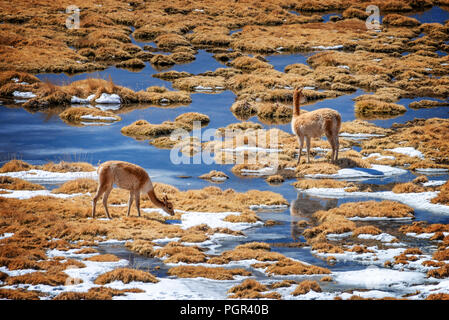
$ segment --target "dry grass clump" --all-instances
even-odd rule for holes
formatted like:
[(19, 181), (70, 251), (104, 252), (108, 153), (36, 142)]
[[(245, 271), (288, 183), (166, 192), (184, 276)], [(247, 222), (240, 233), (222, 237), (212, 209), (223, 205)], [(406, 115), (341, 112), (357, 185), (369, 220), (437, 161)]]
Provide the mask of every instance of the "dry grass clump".
[(352, 184), (345, 181), (338, 180), (332, 179), (301, 179), (291, 184), (295, 187), (299, 189), (304, 190), (314, 188), (344, 188), (352, 185)]
[(45, 285), (54, 286), (65, 285), (68, 275), (64, 273), (60, 272), (53, 273), (47, 272), (42, 272), (38, 271), (40, 272), (36, 272), (28, 273), (23, 275), (10, 277), (6, 279), (6, 283), (9, 285), (21, 284), (40, 285)]
[(354, 217), (376, 217), (397, 218), (408, 217), (412, 218), (414, 210), (410, 207), (404, 204), (397, 202), (388, 200), (380, 201), (380, 202), (371, 200), (373, 201), (355, 202), (344, 203), (337, 208), (329, 209), (328, 213), (339, 215), (349, 218)]
[(92, 193), (96, 192), (98, 184), (96, 180), (91, 179), (87, 178), (78, 178), (80, 179), (71, 180), (67, 182), (64, 183), (64, 184), (57, 188), (52, 190), (53, 193), (74, 194), (77, 193)]
[(139, 69), (146, 67), (145, 62), (138, 58), (132, 58), (134, 59), (130, 59), (122, 61), (116, 64), (116, 67), (120, 68)]
[(42, 295), (41, 293), (24, 289), (8, 289), (0, 288), (0, 299), (19, 300), (39, 300)]
[(435, 293), (427, 296), (426, 300), (449, 300), (449, 294), (443, 293)]
[(52, 299), (55, 300), (112, 300), (113, 297), (118, 296), (123, 296), (127, 293), (140, 293), (145, 291), (138, 289), (125, 289), (121, 290), (104, 287), (94, 287), (85, 292), (70, 292), (72, 291), (62, 292)]
[(173, 242), (167, 243), (167, 245), (160, 249), (156, 249), (154, 255), (162, 258), (168, 256), (168, 258), (163, 260), (167, 263), (176, 263), (180, 262), (189, 263), (198, 263), (205, 262), (207, 257), (201, 250), (199, 247), (193, 246), (185, 246), (179, 243)]
[(229, 63), (232, 67), (246, 71), (252, 71), (258, 69), (269, 68), (273, 68), (273, 66), (268, 63), (256, 58), (247, 56), (241, 56), (236, 58)]
[(375, 124), (362, 120), (357, 119), (355, 120), (346, 122), (342, 122), (340, 132), (348, 133), (353, 134), (361, 133), (365, 134), (386, 135), (392, 132), (391, 129), (388, 129), (377, 126)]
[(393, 103), (389, 103), (377, 100), (371, 99), (367, 99), (365, 100), (361, 100), (356, 102), (354, 108), (356, 115), (361, 118), (366, 118), (375, 117), (376, 115), (387, 116), (395, 116), (406, 112), (408, 110), (404, 106), (397, 104)]
[(307, 293), (312, 290), (316, 292), (320, 292), (322, 291), (320, 286), (319, 285), (316, 281), (309, 280), (305, 280), (301, 282), (300, 282), (293, 292), (292, 293), (293, 296), (302, 295)]
[(307, 265), (297, 261), (287, 258), (282, 259), (274, 263), (256, 265), (255, 267), (266, 268), (265, 271), (268, 275), (302, 275), (325, 274), (330, 274), (331, 272), (329, 269), (315, 266), (313, 265)]
[(120, 119), (122, 118), (109, 111), (105, 111), (98, 109), (91, 108), (85, 107), (72, 107), (67, 109), (60, 114), (60, 118), (69, 124), (80, 124), (83, 122), (90, 123), (88, 122), (103, 123), (109, 123), (122, 120)]
[(446, 264), (436, 269), (429, 270), (427, 273), (427, 276), (439, 279), (443, 279), (449, 277), (449, 264)]
[(426, 190), (425, 188), (412, 182), (405, 182), (407, 183), (403, 183), (397, 184), (393, 187), (392, 192), (397, 193), (416, 193), (425, 192)]
[(97, 277), (94, 282), (95, 284), (104, 285), (111, 282), (116, 281), (121, 281), (126, 284), (134, 281), (139, 282), (144, 282), (148, 283), (149, 282), (154, 283), (158, 282), (156, 277), (149, 273), (144, 271), (127, 268), (117, 268), (117, 269), (104, 273)]
[(258, 113), (257, 109), (254, 105), (249, 102), (245, 100), (237, 100), (231, 107), (231, 112), (235, 115), (237, 119), (245, 121)]
[(152, 138), (169, 135), (177, 129), (181, 129), (189, 131), (193, 130), (193, 122), (200, 122), (203, 127), (208, 124), (210, 120), (208, 116), (206, 115), (194, 112), (188, 112), (190, 113), (185, 113), (179, 116), (172, 122), (170, 121), (166, 121), (161, 124), (152, 124), (145, 120), (138, 120), (131, 124), (122, 128), (121, 130), (122, 134), (133, 137), (138, 138)]
[(352, 234), (355, 238), (356, 237), (361, 234), (363, 234), (378, 235), (382, 233), (382, 230), (374, 226), (369, 225), (367, 226), (362, 226), (357, 228), (353, 230)]
[(415, 233), (419, 234), (424, 233), (428, 233), (449, 232), (449, 225), (447, 224), (430, 224), (430, 225), (423, 221), (416, 221), (418, 222), (414, 222), (410, 225), (405, 225), (400, 227), (399, 230), (400, 231), (404, 233)]
[(208, 173), (200, 176), (199, 177), (199, 178), (212, 181), (213, 182), (220, 182), (224, 180), (229, 179), (229, 177), (223, 172), (215, 170), (213, 170)]
[(201, 76), (197, 75), (199, 76), (181, 77), (173, 81), (173, 87), (179, 89), (189, 91), (212, 92), (219, 90), (225, 90), (226, 86), (225, 78), (220, 76)]
[(277, 293), (273, 292), (265, 294), (260, 293), (268, 291), (268, 288), (257, 281), (253, 279), (246, 279), (240, 284), (235, 286), (228, 290), (228, 293), (231, 294), (228, 298), (235, 299), (280, 299), (281, 295)]
[(61, 161), (58, 163), (49, 162), (41, 166), (40, 169), (44, 170), (45, 171), (56, 172), (60, 172), (64, 173), (69, 172), (89, 172), (97, 170), (90, 163), (84, 162), (71, 162)]
[(382, 21), (384, 23), (387, 25), (395, 27), (415, 27), (420, 25), (420, 23), (417, 19), (405, 16), (398, 14), (389, 14), (385, 15)]
[(436, 107), (449, 106), (449, 102), (440, 101), (428, 100), (422, 100), (418, 101), (410, 102), (409, 107), (413, 109), (431, 108)]
[(277, 175), (273, 175), (266, 177), (265, 181), (270, 184), (272, 185), (276, 185), (281, 184), (285, 181), (284, 177), (282, 175), (276, 174)]
[(36, 167), (26, 162), (21, 160), (13, 159), (3, 165), (0, 169), (0, 173), (14, 172), (27, 171), (34, 169)]
[(228, 263), (231, 261), (247, 260), (254, 259), (260, 261), (276, 261), (284, 258), (283, 255), (275, 252), (271, 252), (268, 244), (256, 242), (248, 243), (247, 244), (239, 245), (233, 249), (223, 252), (220, 256), (212, 258), (207, 262), (212, 263)]
[(448, 181), (442, 186), (441, 186), (439, 194), (434, 198), (431, 199), (431, 202), (436, 204), (440, 204), (449, 205), (449, 181)]
[(410, 157), (406, 158), (410, 170), (414, 170), (418, 168), (448, 168), (449, 163), (447, 159), (447, 154), (449, 151), (449, 121), (446, 119), (432, 118), (427, 120), (420, 119), (416, 119), (403, 124), (396, 125), (392, 128), (396, 131), (385, 138), (375, 138), (362, 142), (362, 153), (370, 153), (377, 152), (382, 153), (383, 150), (399, 147), (412, 147), (418, 150), (424, 154), (425, 160), (415, 157), (414, 159)]
[(38, 184), (32, 183), (22, 179), (9, 177), (7, 176), (0, 176), (0, 189), (17, 190), (42, 190), (46, 189), (42, 186)]
[(235, 275), (242, 276), (250, 276), (251, 273), (242, 268), (235, 268), (231, 269), (219, 267), (190, 266), (177, 266), (169, 269), (168, 272), (169, 275), (176, 276), (180, 278), (195, 278), (199, 277), (217, 280), (233, 280)]
[(103, 262), (116, 262), (120, 260), (121, 259), (112, 254), (99, 254), (101, 255), (97, 255), (90, 257), (85, 258), (84, 260), (88, 261)]

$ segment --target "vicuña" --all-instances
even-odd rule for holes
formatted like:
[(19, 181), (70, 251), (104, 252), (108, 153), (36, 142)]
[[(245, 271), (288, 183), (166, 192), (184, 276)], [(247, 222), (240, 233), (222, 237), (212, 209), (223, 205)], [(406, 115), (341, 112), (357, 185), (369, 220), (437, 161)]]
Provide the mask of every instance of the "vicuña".
[(319, 138), (325, 134), (332, 148), (332, 156), (331, 161), (335, 163), (338, 159), (339, 143), (339, 133), (341, 125), (341, 115), (335, 110), (328, 108), (324, 108), (305, 113), (301, 113), (300, 108), (300, 103), (305, 103), (306, 99), (303, 94), (301, 89), (296, 88), (293, 94), (293, 99), (294, 107), (291, 125), (293, 133), (298, 136), (299, 144), (299, 152), (297, 165), (299, 164), (301, 159), (301, 154), (304, 143), (304, 137), (306, 140), (307, 156), (307, 160), (310, 164), (310, 150), (311, 138)]
[(99, 178), (99, 183), (96, 195), (94, 197), (92, 203), (92, 217), (95, 218), (96, 204), (99, 198), (103, 195), (103, 204), (108, 218), (110, 219), (111, 217), (108, 210), (107, 203), (108, 197), (112, 189), (114, 184), (120, 188), (125, 189), (130, 191), (128, 206), (127, 216), (129, 216), (133, 200), (135, 200), (138, 214), (140, 218), (140, 193), (148, 194), (151, 201), (158, 207), (162, 209), (170, 215), (174, 215), (174, 211), (172, 203), (169, 202), (166, 194), (160, 201), (155, 194), (153, 185), (149, 176), (145, 170), (139, 166), (134, 164), (122, 161), (107, 161), (100, 165), (97, 170)]

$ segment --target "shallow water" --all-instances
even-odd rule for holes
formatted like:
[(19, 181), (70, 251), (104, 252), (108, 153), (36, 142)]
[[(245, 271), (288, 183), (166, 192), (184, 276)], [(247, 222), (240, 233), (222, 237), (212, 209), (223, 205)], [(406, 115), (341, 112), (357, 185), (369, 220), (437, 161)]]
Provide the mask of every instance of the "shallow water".
[[(164, 150), (153, 147), (146, 141), (138, 141), (120, 134), (121, 128), (139, 119), (145, 119), (152, 123), (159, 123), (170, 120), (185, 112), (199, 112), (207, 114), (211, 120), (207, 128), (219, 128), (238, 121), (229, 110), (236, 97), (230, 90), (214, 94), (198, 93), (192, 94), (192, 103), (187, 106), (168, 108), (146, 105), (126, 107), (127, 112), (120, 114), (122, 121), (106, 126), (73, 127), (66, 124), (57, 116), (40, 112), (32, 114), (16, 105), (4, 103), (0, 107), (0, 160), (5, 162), (12, 158), (19, 158), (29, 162), (38, 164), (50, 161), (86, 161), (95, 165), (101, 162), (112, 159), (133, 162), (147, 169), (154, 181), (167, 183), (175, 186), (182, 190), (202, 188), (214, 184), (197, 177), (212, 170), (219, 170), (224, 172), (231, 178), (218, 185), (222, 189), (232, 188), (237, 191), (243, 192), (251, 189), (270, 190), (281, 194), (294, 206), (312, 205), (316, 210), (335, 207), (345, 202), (373, 200), (379, 200), (368, 197), (358, 198), (330, 199), (308, 196), (299, 192), (287, 181), (279, 186), (269, 185), (261, 178), (239, 178), (231, 173), (232, 165), (210, 164), (190, 164), (176, 165), (169, 161), (170, 150)], [(259, 216), (264, 220), (274, 220), (280, 223), (271, 227), (260, 227), (246, 230), (247, 238), (236, 240), (223, 240), (217, 249), (217, 253), (230, 249), (243, 242), (264, 241), (273, 244), (272, 250), (293, 258), (317, 265), (327, 267), (334, 271), (359, 270), (367, 267), (355, 262), (339, 262), (330, 267), (324, 260), (312, 255), (309, 248), (292, 248), (275, 245), (281, 243), (304, 242), (300, 230), (296, 229), (294, 221), (311, 218), (293, 215), (290, 208), (284, 211), (259, 212)], [(100, 71), (75, 75), (57, 74), (38, 74), (39, 78), (60, 84), (88, 78), (111, 78), (116, 84), (139, 90), (155, 85), (171, 88), (171, 83), (151, 76), (159, 72), (148, 63), (145, 68), (137, 72), (113, 67)], [(112, 253), (129, 260), (131, 266), (142, 269), (150, 269), (159, 277), (166, 277), (167, 267), (160, 260), (143, 257), (129, 251), (122, 245), (99, 245), (101, 252)], [(449, 108), (438, 108), (415, 110), (408, 108), (409, 103), (421, 99), (401, 99), (398, 103), (407, 106), (407, 112), (395, 118), (383, 120), (369, 120), (377, 125), (388, 128), (394, 123), (402, 123), (416, 118), (449, 117)], [(334, 108), (341, 113), (343, 121), (355, 120), (353, 98), (368, 93), (360, 89), (353, 93), (303, 106), (306, 111), (325, 107)], [(213, 59), (212, 53), (200, 49), (194, 62), (174, 66), (165, 70), (187, 71), (196, 74), (225, 66)], [(266, 57), (276, 70), (283, 71), (286, 65), (297, 63), (306, 63), (306, 59), (314, 53), (305, 54), (274, 54)], [(416, 220), (425, 220), (431, 222), (449, 223), (449, 216), (429, 212), (422, 210), (415, 210)], [(410, 181), (416, 176), (410, 172), (403, 175), (379, 179), (364, 180), (365, 183), (381, 184)], [(447, 11), (432, 8), (416, 17), (422, 22), (427, 22), (428, 16), (436, 13), (438, 21), (447, 19)], [(430, 180), (447, 180), (449, 175), (428, 176)], [(290, 133), (290, 124), (276, 126)], [(402, 224), (387, 222), (396, 230)], [(249, 121), (259, 122), (256, 116)], [(50, 190), (56, 185), (46, 184)], [(262, 124), (266, 129), (271, 126)], [(422, 240), (407, 240), (410, 242)], [(377, 222), (381, 225), (386, 222)]]

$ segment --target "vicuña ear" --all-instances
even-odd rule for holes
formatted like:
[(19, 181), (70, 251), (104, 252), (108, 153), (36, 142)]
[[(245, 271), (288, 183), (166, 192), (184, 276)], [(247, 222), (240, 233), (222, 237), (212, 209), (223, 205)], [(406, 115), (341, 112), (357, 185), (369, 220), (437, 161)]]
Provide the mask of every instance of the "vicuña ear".
[(168, 198), (166, 194), (164, 194), (163, 198), (163, 202), (166, 203), (168, 202)]

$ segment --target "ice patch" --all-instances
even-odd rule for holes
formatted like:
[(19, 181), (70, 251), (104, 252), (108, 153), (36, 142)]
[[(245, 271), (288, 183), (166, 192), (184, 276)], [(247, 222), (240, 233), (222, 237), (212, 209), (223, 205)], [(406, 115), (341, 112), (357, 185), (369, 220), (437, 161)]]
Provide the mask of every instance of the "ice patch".
[(304, 176), (307, 178), (321, 178), (344, 179), (350, 179), (354, 180), (374, 178), (379, 178), (391, 176), (400, 175), (407, 173), (407, 170), (392, 167), (383, 165), (377, 165), (373, 164), (371, 168), (357, 168), (359, 167), (351, 168), (347, 168), (341, 169), (335, 174), (308, 174)]
[(114, 117), (101, 116), (85, 115), (84, 115), (80, 117), (82, 118), (80, 119), (87, 120), (96, 120), (111, 121), (115, 121), (118, 119)]
[(264, 167), (266, 168), (256, 169), (255, 170), (249, 169), (242, 169), (240, 174), (243, 176), (255, 176), (270, 175), (275, 174), (276, 170), (275, 168), (269, 167)]
[(417, 157), (421, 159), (424, 159), (424, 155), (419, 151), (412, 147), (396, 147), (398, 148), (390, 149), (386, 149), (387, 151), (391, 151), (397, 153), (403, 154), (408, 156), (411, 157)]
[(13, 94), (14, 97), (22, 98), (27, 99), (33, 98), (37, 96), (31, 92), (26, 92), (14, 91)]
[(383, 242), (391, 242), (397, 238), (387, 233), (382, 233), (377, 235), (367, 234), (359, 234), (358, 237), (360, 239), (375, 240)]
[(312, 47), (312, 49), (323, 50), (334, 50), (343, 49), (343, 45), (337, 45), (333, 46), (316, 46)]
[(121, 99), (119, 95), (115, 94), (102, 93), (100, 97), (95, 100), (96, 103), (103, 104), (119, 104), (121, 103)]
[(54, 172), (32, 169), (34, 170), (14, 172), (1, 173), (0, 176), (10, 176), (10, 177), (23, 179), (29, 181), (41, 181), (59, 183), (68, 181), (80, 178), (86, 178), (97, 179), (97, 175), (96, 171), (86, 172), (68, 172), (64, 173), (58, 172)]
[(418, 272), (402, 271), (380, 268), (370, 268), (370, 267), (363, 270), (340, 272), (335, 272), (334, 277), (335, 281), (341, 284), (357, 287), (363, 287), (371, 289), (389, 289), (393, 286), (399, 286), (401, 287), (410, 285), (410, 283), (423, 283), (425, 280), (425, 274)]
[(217, 213), (205, 212), (185, 212), (181, 218), (182, 222), (181, 227), (183, 229), (187, 229), (198, 225), (205, 224), (211, 228), (227, 228), (234, 231), (241, 231), (250, 228), (263, 225), (264, 224), (260, 221), (253, 223), (242, 222), (236, 223), (232, 222), (224, 221), (225, 218), (230, 215), (240, 215), (240, 212), (221, 212)]
[(5, 239), (13, 236), (15, 234), (13, 233), (4, 233), (0, 235), (0, 240), (3, 239)]
[(71, 103), (74, 104), (87, 104), (92, 101), (95, 96), (94, 94), (90, 95), (85, 99), (81, 98), (80, 98), (76, 96), (72, 96), (71, 99)]
[(12, 198), (24, 200), (24, 199), (28, 199), (39, 196), (49, 196), (57, 198), (61, 198), (63, 199), (84, 195), (83, 193), (69, 194), (60, 194), (52, 193), (51, 191), (47, 190), (14, 190), (0, 189), (0, 191), (9, 191), (9, 193), (4, 194), (0, 194), (0, 197), (7, 198)]
[(348, 139), (357, 140), (362, 140), (371, 138), (376, 137), (382, 137), (385, 135), (377, 134), (358, 133), (349, 133), (343, 132), (338, 135), (341, 137), (343, 137)]

